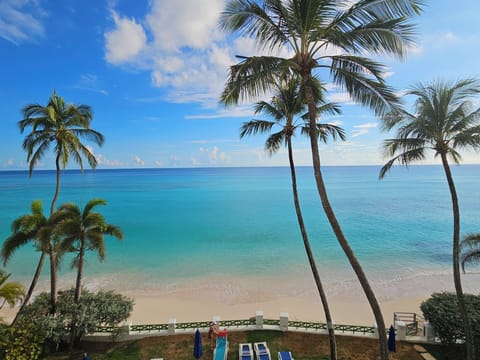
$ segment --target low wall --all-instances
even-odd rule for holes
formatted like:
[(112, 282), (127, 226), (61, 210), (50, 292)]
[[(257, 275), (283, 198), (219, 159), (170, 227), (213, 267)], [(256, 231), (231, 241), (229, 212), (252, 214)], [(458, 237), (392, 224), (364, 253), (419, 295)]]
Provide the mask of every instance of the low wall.
[[(278, 319), (264, 319), (263, 312), (257, 311), (254, 317), (248, 319), (238, 320), (222, 320), (217, 316), (213, 317), (212, 321), (177, 323), (175, 319), (170, 319), (166, 324), (143, 324), (135, 325), (131, 323), (127, 323), (120, 327), (104, 327), (100, 328), (93, 334), (86, 335), (83, 339), (88, 341), (97, 342), (126, 341), (134, 340), (152, 336), (165, 336), (179, 334), (192, 334), (198, 329), (202, 332), (208, 332), (211, 322), (215, 321), (221, 328), (225, 328), (229, 331), (267, 330), (290, 331), (324, 334), (328, 334), (327, 324), (318, 322), (307, 322), (288, 320), (288, 313), (281, 313)], [(365, 326), (353, 325), (331, 324), (334, 328), (336, 335), (344, 335), (374, 338), (378, 338), (378, 330), (376, 326)], [(406, 324), (401, 322), (396, 322), (395, 324), (397, 339), (415, 342), (435, 342), (433, 330), (428, 324), (425, 324), (426, 336), (407, 336), (406, 331)]]

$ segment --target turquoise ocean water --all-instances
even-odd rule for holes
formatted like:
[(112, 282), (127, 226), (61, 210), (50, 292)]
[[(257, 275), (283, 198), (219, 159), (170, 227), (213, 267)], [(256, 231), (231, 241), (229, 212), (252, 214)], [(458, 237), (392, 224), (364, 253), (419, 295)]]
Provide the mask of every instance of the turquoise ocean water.
[[(124, 240), (107, 239), (107, 259), (100, 264), (94, 255), (89, 255), (86, 271), (87, 277), (109, 279), (133, 289), (159, 288), (185, 279), (206, 278), (220, 274), (226, 276), (281, 276), (306, 273), (308, 266), (293, 206), (289, 169), (285, 167), (265, 168), (144, 169), (86, 171), (83, 175), (78, 171), (63, 172), (59, 204), (72, 201), (82, 206), (90, 199), (99, 197), (107, 200), (108, 205), (100, 209), (109, 222), (120, 226), (124, 232)], [(324, 167), (324, 175), (332, 204), (347, 237), (368, 275), (375, 281), (386, 281), (419, 274), (433, 275), (451, 272), (451, 245), (452, 221), (450, 196), (442, 168), (438, 166), (417, 166), (409, 168), (396, 168), (383, 180), (378, 180), (379, 166), (358, 166), (354, 167)], [(302, 167), (297, 169), (300, 198), (309, 235), (321, 271), (333, 282), (353, 278), (348, 264), (332, 233), (325, 217), (314, 185), (312, 168)], [(24, 171), (0, 172), (0, 243), (10, 234), (10, 225), (16, 217), (30, 212), (30, 204), (35, 198), (44, 201), (44, 212), (48, 212), (55, 185), (54, 171), (35, 171), (31, 179)], [(462, 233), (480, 231), (480, 165), (461, 165), (452, 168), (460, 200)], [(30, 281), (39, 255), (28, 245), (14, 255), (6, 269), (14, 274), (14, 278)], [(67, 277), (73, 274), (65, 260), (61, 269), (62, 276)], [(46, 265), (43, 276), (46, 280), (48, 275)]]

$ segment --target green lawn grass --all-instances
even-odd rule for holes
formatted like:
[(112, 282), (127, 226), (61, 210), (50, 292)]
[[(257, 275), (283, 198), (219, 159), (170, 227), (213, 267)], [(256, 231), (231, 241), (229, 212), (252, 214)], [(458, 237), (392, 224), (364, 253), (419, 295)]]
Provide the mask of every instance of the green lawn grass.
[[(104, 344), (98, 343), (83, 343), (81, 347), (89, 353), (91, 360), (149, 360), (153, 358), (163, 358), (167, 360), (193, 360), (193, 334), (183, 334), (181, 335), (152, 337), (130, 342)], [(228, 335), (229, 345), (228, 360), (238, 360), (238, 344), (266, 341), (271, 352), (272, 360), (276, 360), (278, 351), (291, 351), (296, 360), (329, 360), (328, 337), (324, 335), (309, 334), (289, 332), (258, 330), (260, 331), (230, 331)], [(376, 359), (378, 355), (378, 342), (373, 339), (344, 336), (337, 336), (338, 360), (365, 360)], [(423, 346), (439, 360), (462, 360), (462, 352), (457, 348), (451, 349), (436, 345)], [(413, 349), (413, 345), (408, 343), (397, 343), (398, 352), (392, 355), (392, 359), (399, 360), (419, 360), (423, 359)], [(214, 341), (208, 339), (204, 332), (202, 336), (203, 348), (203, 355), (202, 359), (209, 360), (213, 358)], [(66, 355), (61, 356), (57, 355), (46, 358), (50, 360), (81, 360), (81, 356), (73, 357)]]

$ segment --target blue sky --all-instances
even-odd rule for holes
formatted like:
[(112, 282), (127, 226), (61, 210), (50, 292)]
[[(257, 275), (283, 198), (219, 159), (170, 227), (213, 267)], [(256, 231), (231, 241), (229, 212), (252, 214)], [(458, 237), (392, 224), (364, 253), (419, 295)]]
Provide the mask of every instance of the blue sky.
[[(106, 142), (102, 148), (92, 148), (99, 161), (99, 168), (139, 167), (272, 166), (287, 164), (285, 151), (271, 157), (263, 150), (264, 136), (239, 140), (240, 124), (253, 116), (250, 103), (229, 110), (218, 104), (218, 97), (225, 81), (228, 67), (236, 62), (235, 54), (254, 55), (255, 48), (251, 40), (228, 37), (217, 29), (218, 14), (223, 10), (226, 0), (100, 0), (96, 1), (66, 0), (1, 0), (0, 5), (0, 113), (1, 117), (0, 150), (0, 169), (26, 169), (26, 155), (21, 146), (24, 136), (17, 130), (22, 107), (30, 103), (46, 104), (54, 88), (67, 102), (90, 105), (95, 113), (91, 127), (105, 134)], [(454, 80), (465, 77), (477, 77), (480, 72), (480, 28), (478, 24), (479, 0), (448, 1), (426, 1), (424, 13), (413, 20), (417, 23), (418, 40), (403, 62), (390, 58), (379, 59), (388, 67), (388, 83), (400, 91), (418, 81), (428, 82), (434, 79)], [(330, 120), (345, 128), (349, 141), (321, 146), (323, 165), (362, 165), (383, 163), (381, 143), (389, 135), (380, 131), (377, 120), (370, 111), (352, 104), (333, 87), (329, 93), (329, 100), (342, 101), (343, 115)], [(310, 165), (309, 145), (306, 139), (299, 137), (294, 142), (296, 162), (300, 165)], [(463, 153), (464, 163), (480, 163), (480, 154)], [(37, 168), (53, 168), (53, 157), (48, 154)]]

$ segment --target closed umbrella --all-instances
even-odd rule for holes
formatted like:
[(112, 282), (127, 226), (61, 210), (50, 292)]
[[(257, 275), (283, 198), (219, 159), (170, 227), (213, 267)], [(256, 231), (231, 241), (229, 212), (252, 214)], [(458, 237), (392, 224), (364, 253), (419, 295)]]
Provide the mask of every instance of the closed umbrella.
[(396, 352), (395, 332), (395, 330), (393, 326), (390, 326), (388, 340), (388, 347), (389, 351), (394, 352)]
[(197, 328), (195, 335), (194, 344), (193, 356), (197, 359), (198, 359), (203, 356), (202, 343), (200, 332)]

